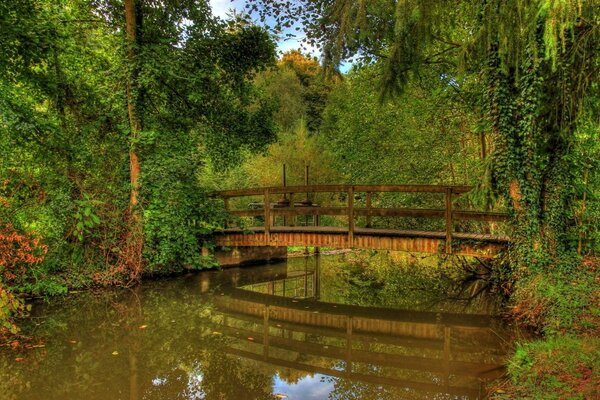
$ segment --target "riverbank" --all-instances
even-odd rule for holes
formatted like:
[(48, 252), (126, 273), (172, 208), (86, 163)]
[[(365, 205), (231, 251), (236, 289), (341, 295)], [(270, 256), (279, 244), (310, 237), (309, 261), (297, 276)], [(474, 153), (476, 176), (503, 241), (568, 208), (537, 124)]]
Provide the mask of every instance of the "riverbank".
[(497, 387), (493, 397), (500, 400), (509, 399), (600, 399), (600, 295), (598, 290), (600, 283), (600, 258), (587, 258), (579, 271), (567, 273), (536, 274), (517, 282), (512, 298), (511, 315), (518, 321), (532, 326), (542, 334), (542, 338), (531, 342), (518, 343), (515, 352), (508, 361), (508, 379)]

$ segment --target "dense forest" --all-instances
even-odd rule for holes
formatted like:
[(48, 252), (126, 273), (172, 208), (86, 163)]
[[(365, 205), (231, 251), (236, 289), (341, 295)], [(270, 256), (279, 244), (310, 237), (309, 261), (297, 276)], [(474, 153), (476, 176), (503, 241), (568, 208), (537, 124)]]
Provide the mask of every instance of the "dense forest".
[[(248, 15), (236, 14), (226, 20), (213, 16), (208, 0), (19, 0), (0, 3), (0, 337), (19, 334), (18, 319), (27, 315), (26, 297), (66, 295), (70, 290), (106, 286), (133, 286), (148, 277), (216, 266), (214, 258), (199, 249), (212, 247), (211, 232), (224, 227), (229, 218), (222, 202), (209, 195), (219, 189), (281, 185), (281, 165), (287, 165), (288, 182), (302, 185), (307, 164), (312, 183), (471, 185), (468, 201), (484, 209), (509, 211), (512, 245), (496, 262), (492, 282), (506, 297), (511, 317), (543, 334), (540, 340), (520, 345), (509, 362), (510, 382), (497, 394), (498, 398), (543, 398), (554, 390), (564, 391), (564, 398), (587, 398), (599, 375), (599, 358), (577, 359), (577, 353), (599, 353), (600, 185), (600, 3), (596, 1), (391, 1), (303, 0), (295, 2), (255, 0), (247, 2)], [(321, 51), (320, 59), (300, 50), (276, 53), (277, 36), (297, 22), (306, 29), (306, 42)], [(341, 61), (353, 63), (348, 73), (339, 71)]]

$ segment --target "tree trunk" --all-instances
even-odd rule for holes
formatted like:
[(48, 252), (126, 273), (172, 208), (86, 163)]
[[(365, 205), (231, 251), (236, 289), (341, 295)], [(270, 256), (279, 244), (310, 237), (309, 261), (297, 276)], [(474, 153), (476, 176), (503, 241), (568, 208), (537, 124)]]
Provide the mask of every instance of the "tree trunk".
[(138, 104), (140, 103), (138, 86), (139, 64), (138, 57), (139, 41), (138, 28), (139, 22), (136, 10), (136, 0), (125, 0), (125, 23), (127, 54), (127, 61), (129, 68), (128, 78), (126, 84), (127, 106), (130, 130), (130, 148), (129, 152), (130, 174), (129, 229), (126, 246), (124, 261), (129, 270), (129, 282), (138, 281), (142, 271), (143, 231), (142, 221), (138, 205), (139, 199), (139, 177), (141, 169), (138, 155), (135, 148), (135, 144), (143, 127), (142, 119), (138, 111)]
[(554, 73), (548, 65), (535, 63), (525, 59), (521, 75), (501, 68), (496, 54), (492, 51), (488, 87), (491, 115), (496, 142), (494, 154), (494, 178), (499, 190), (503, 192), (512, 212), (512, 232), (513, 244), (510, 251), (513, 265), (518, 268), (542, 270), (567, 266), (573, 259), (567, 235), (570, 203), (572, 195), (568, 189), (572, 184), (569, 172), (571, 168), (569, 138), (573, 135), (565, 130), (574, 128), (557, 125), (553, 117), (555, 109), (548, 107), (548, 97), (557, 96), (553, 91), (562, 77)]

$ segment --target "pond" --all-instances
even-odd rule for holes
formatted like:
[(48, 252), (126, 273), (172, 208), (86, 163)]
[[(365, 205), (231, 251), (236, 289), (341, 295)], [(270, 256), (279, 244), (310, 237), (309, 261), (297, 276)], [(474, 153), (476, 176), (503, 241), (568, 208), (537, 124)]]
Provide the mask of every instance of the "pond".
[(138, 399), (471, 399), (484, 398), (490, 382), (504, 374), (503, 361), (512, 348), (515, 331), (495, 315), (501, 310), (480, 280), (457, 281), (461, 268), (442, 268), (433, 261), (402, 258), (388, 254), (354, 253), (329, 256), (292, 258), (279, 264), (192, 273), (183, 276), (146, 282), (137, 288), (78, 293), (48, 304), (35, 304), (31, 317), (26, 321), (24, 332), (44, 339), (40, 347), (24, 351), (0, 351), (0, 399)]

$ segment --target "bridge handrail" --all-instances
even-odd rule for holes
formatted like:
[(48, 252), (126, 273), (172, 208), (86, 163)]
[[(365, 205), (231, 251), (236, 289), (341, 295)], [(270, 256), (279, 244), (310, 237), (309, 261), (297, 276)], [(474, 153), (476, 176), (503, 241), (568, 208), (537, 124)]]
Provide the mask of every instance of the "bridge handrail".
[(211, 193), (214, 197), (229, 198), (253, 196), (262, 195), (266, 189), (272, 194), (309, 193), (325, 192), (338, 193), (346, 192), (351, 189), (355, 192), (363, 193), (373, 192), (397, 192), (414, 193), (418, 192), (425, 193), (444, 193), (449, 189), (455, 194), (460, 194), (468, 192), (473, 189), (471, 186), (461, 185), (423, 185), (419, 184), (409, 185), (360, 185), (338, 184), (325, 184), (323, 185), (310, 185), (282, 186), (236, 189), (217, 191)]
[[(453, 210), (453, 196), (471, 191), (472, 187), (461, 185), (303, 185), (301, 186), (286, 186), (225, 190), (212, 193), (213, 197), (220, 197), (224, 199), (226, 208), (231, 214), (239, 217), (246, 216), (264, 216), (264, 234), (268, 241), (273, 216), (293, 217), (304, 215), (335, 215), (348, 217), (348, 226), (347, 231), (349, 243), (353, 243), (356, 216), (366, 216), (368, 227), (371, 222), (371, 217), (378, 216), (441, 218), (445, 219), (445, 233), (446, 239), (445, 250), (446, 254), (452, 254), (453, 220), (501, 221), (508, 219), (508, 214), (503, 213), (459, 210)], [(371, 206), (372, 200), (372, 193), (379, 192), (432, 193), (445, 194), (445, 208), (441, 209), (411, 208), (375, 208)], [(294, 193), (315, 193), (317, 192), (347, 193), (347, 205), (343, 207), (314, 207), (302, 204), (296, 205), (292, 199)], [(289, 201), (276, 207), (265, 207), (261, 209), (230, 211), (228, 205), (229, 198), (253, 196), (263, 196), (263, 205), (271, 204), (271, 196), (275, 194), (291, 195)], [(354, 207), (354, 196), (355, 192), (366, 193), (366, 207)]]

